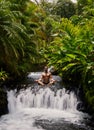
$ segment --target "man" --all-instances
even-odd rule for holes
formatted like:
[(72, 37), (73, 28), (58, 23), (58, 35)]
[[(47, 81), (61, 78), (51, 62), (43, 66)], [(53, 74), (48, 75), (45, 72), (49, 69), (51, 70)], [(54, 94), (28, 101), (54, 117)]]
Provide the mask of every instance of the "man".
[(54, 83), (55, 83), (55, 81), (52, 77), (51, 73), (49, 71), (48, 73), (48, 68), (49, 67), (45, 66), (44, 71), (41, 76), (38, 80), (35, 81), (39, 83), (38, 84), (42, 85), (43, 86), (49, 84), (50, 85)]

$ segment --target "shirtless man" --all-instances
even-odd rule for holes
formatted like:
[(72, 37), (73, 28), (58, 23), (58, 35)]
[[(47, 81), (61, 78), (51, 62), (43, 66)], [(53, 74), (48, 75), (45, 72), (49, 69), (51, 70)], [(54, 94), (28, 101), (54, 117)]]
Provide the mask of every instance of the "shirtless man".
[(47, 84), (51, 85), (51, 84), (55, 83), (55, 81), (52, 77), (51, 73), (49, 71), (48, 73), (48, 68), (47, 65), (44, 69), (44, 71), (41, 76), (38, 80), (35, 81), (39, 83), (38, 84), (42, 85), (43, 86)]

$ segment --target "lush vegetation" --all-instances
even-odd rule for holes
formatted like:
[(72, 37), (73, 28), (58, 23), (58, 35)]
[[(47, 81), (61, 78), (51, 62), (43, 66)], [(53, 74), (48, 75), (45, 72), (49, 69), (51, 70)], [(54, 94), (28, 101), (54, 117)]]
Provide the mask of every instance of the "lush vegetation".
[(74, 84), (77, 86), (80, 84), (84, 92), (85, 99), (90, 106), (94, 110), (94, 71), (94, 4), (93, 0), (86, 0), (84, 3), (84, 0), (78, 0), (77, 3), (74, 3), (70, 0), (58, 0), (55, 4), (55, 2), (51, 3), (46, 0), (42, 0), (39, 2), (36, 0), (33, 2), (29, 0), (0, 0), (0, 58), (0, 81), (1, 83), (11, 76), (14, 78), (20, 76), (24, 73), (25, 75), (27, 71), (32, 71), (34, 64), (46, 63), (49, 65), (53, 65), (57, 71), (62, 77), (63, 81)]

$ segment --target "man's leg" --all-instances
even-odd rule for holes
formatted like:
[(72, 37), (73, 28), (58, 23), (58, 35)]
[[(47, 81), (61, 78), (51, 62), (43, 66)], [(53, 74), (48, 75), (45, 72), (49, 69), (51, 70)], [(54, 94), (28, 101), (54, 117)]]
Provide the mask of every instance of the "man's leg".
[(43, 86), (44, 86), (44, 83), (42, 81), (38, 80), (36, 80), (37, 83)]
[(57, 80), (52, 79), (49, 84), (50, 85), (54, 84), (56, 81)]

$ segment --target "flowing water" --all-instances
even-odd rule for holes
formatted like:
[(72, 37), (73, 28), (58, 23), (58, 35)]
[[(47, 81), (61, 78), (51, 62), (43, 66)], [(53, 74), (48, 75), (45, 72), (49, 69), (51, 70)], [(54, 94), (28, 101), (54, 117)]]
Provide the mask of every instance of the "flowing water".
[[(90, 118), (88, 114), (80, 112), (76, 109), (79, 102), (77, 99), (77, 98), (73, 92), (69, 92), (64, 88), (60, 89), (56, 89), (60, 85), (56, 84), (52, 86), (44, 86), (43, 88), (36, 84), (30, 84), (28, 88), (27, 89), (23, 89), (18, 92), (16, 89), (7, 92), (8, 100), (8, 104), (9, 112), (7, 115), (3, 115), (0, 119), (0, 130), (92, 130), (94, 129), (87, 124), (87, 123), (89, 119)], [(60, 78), (55, 76), (54, 78), (56, 78), (59, 82), (60, 80)], [(33, 78), (39, 78), (35, 76), (37, 75), (35, 74), (33, 74)], [(30, 75), (28, 76), (32, 78), (32, 75)]]

